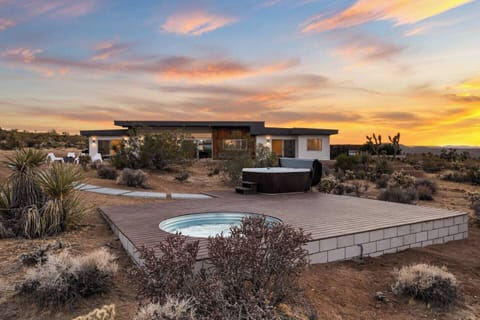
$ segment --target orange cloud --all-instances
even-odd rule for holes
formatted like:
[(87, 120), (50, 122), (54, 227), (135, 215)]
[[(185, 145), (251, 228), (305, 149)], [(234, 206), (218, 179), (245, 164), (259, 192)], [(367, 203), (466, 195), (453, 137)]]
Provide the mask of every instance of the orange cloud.
[(4, 18), (0, 18), (0, 31), (2, 31), (8, 28), (15, 26), (16, 23), (13, 20)]
[(178, 14), (168, 17), (166, 21), (162, 26), (162, 28), (165, 32), (174, 33), (185, 35), (197, 36), (217, 29), (229, 24), (233, 23), (237, 20), (231, 17), (212, 14), (204, 11), (195, 11), (197, 12), (184, 13)]
[(386, 42), (380, 39), (360, 34), (356, 34), (346, 38), (335, 50), (333, 53), (347, 58), (354, 58), (362, 62), (367, 62), (379, 60), (388, 59), (400, 53), (404, 48), (389, 42)]
[(320, 32), (333, 29), (350, 27), (372, 21), (379, 20), (393, 20), (397, 25), (404, 24), (411, 24), (442, 13), (457, 7), (473, 1), (474, 0), (446, 0), (442, 1), (436, 0), (391, 0), (387, 1), (381, 0), (358, 0), (357, 2), (345, 10), (327, 19), (322, 15), (317, 15), (305, 23), (301, 32)]

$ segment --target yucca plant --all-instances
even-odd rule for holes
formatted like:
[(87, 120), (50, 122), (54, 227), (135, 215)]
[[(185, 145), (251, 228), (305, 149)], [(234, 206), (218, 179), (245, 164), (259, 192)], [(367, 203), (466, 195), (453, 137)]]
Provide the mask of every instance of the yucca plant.
[(9, 178), (12, 190), (11, 208), (21, 208), (39, 204), (42, 200), (42, 193), (35, 179), (35, 176), (41, 166), (45, 161), (45, 154), (40, 151), (29, 149), (20, 149), (11, 157), (7, 157), (5, 163), (12, 172)]
[(0, 187), (0, 239), (10, 237), (14, 235), (12, 231), (9, 228), (10, 208), (12, 204), (12, 191), (9, 184), (5, 184)]
[[(13, 198), (13, 194), (12, 189), (9, 184), (5, 183), (5, 184), (0, 186), (0, 210), (7, 210), (11, 208), (12, 206)], [(1, 213), (3, 211), (0, 211), (0, 215)]]
[(46, 201), (40, 209), (42, 219), (42, 223), (45, 234), (53, 234), (65, 230), (69, 224), (75, 224), (83, 214), (85, 210), (75, 193), (75, 188), (82, 182), (82, 174), (78, 167), (72, 165), (60, 163), (54, 163), (45, 170), (38, 172), (36, 180), (46, 197)]

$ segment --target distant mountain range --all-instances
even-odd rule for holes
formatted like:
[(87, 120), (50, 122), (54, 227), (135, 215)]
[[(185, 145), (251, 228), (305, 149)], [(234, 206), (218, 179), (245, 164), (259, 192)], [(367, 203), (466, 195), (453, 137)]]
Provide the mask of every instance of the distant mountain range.
[(401, 145), (402, 153), (405, 154), (420, 154), (429, 152), (433, 154), (440, 154), (442, 149), (456, 149), (459, 154), (465, 151), (469, 152), (471, 156), (476, 158), (480, 157), (480, 147), (466, 146), (413, 146), (409, 146)]

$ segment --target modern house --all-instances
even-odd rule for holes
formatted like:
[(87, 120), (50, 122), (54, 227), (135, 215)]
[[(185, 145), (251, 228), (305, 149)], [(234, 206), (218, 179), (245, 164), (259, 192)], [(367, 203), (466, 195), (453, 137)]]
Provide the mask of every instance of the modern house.
[(121, 144), (122, 140), (128, 141), (130, 129), (136, 129), (137, 134), (141, 135), (161, 133), (167, 131), (177, 131), (185, 134), (197, 143), (200, 149), (208, 153), (209, 157), (216, 159), (224, 159), (236, 152), (245, 152), (254, 156), (257, 143), (268, 147), (278, 155), (285, 157), (326, 160), (330, 160), (330, 135), (337, 134), (339, 130), (331, 129), (265, 127), (265, 121), (114, 121), (115, 125), (124, 128), (115, 130), (89, 130), (81, 131), (80, 134), (89, 138), (89, 151), (90, 157), (100, 152), (103, 156), (112, 154), (115, 146)]

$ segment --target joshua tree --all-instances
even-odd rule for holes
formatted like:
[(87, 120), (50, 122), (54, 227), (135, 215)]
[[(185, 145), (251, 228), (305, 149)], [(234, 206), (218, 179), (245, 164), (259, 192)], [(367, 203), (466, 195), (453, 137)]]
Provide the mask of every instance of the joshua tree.
[(376, 135), (374, 132), (370, 138), (370, 136), (366, 136), (367, 141), (366, 144), (370, 146), (374, 154), (378, 156), (380, 153), (380, 148), (382, 144), (382, 139), (381, 135), (376, 136)]
[(394, 152), (393, 157), (393, 159), (396, 159), (396, 157), (400, 152), (400, 143), (399, 145), (400, 137), (400, 133), (398, 132), (395, 136), (391, 137), (392, 136), (388, 136), (389, 139), (393, 147)]

